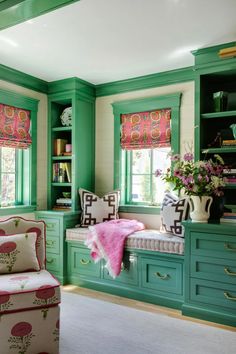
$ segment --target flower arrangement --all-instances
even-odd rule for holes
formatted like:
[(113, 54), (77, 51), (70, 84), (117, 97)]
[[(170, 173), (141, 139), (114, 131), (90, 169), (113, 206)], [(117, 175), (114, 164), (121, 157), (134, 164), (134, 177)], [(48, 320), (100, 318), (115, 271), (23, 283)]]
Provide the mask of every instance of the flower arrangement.
[(191, 196), (212, 196), (210, 195), (223, 196), (223, 188), (225, 185), (223, 177), (223, 169), (227, 168), (225, 167), (223, 159), (218, 155), (214, 155), (215, 162), (211, 159), (207, 160), (203, 160), (194, 162), (193, 155), (192, 153), (186, 153), (181, 161), (180, 155), (175, 155), (171, 156), (171, 161), (173, 162), (172, 169), (168, 168), (164, 175), (161, 170), (156, 170), (155, 175), (157, 177), (161, 177), (165, 181), (173, 185), (173, 190), (184, 191), (185, 194)]

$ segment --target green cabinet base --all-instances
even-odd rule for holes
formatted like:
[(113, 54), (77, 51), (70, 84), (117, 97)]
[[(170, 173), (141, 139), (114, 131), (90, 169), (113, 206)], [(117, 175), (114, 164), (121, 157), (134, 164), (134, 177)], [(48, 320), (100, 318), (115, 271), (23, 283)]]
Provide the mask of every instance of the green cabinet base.
[(183, 302), (183, 256), (162, 253), (150, 251), (126, 249), (123, 260), (122, 269), (121, 274), (115, 279), (110, 277), (103, 261), (94, 264), (94, 262), (90, 257), (90, 251), (81, 242), (75, 241), (67, 241), (68, 247), (67, 266), (68, 272), (67, 277), (68, 283), (79, 286), (120, 296), (138, 300), (172, 308), (181, 309)]

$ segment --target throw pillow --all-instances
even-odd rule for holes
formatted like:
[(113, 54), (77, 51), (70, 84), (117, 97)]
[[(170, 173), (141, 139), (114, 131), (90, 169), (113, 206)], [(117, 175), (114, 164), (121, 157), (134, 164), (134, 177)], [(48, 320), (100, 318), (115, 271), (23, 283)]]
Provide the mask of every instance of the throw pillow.
[(80, 188), (79, 191), (82, 212), (81, 221), (81, 226), (84, 227), (89, 227), (87, 226), (107, 221), (117, 219), (119, 218), (118, 214), (118, 210), (120, 197), (120, 191), (114, 191), (107, 194), (100, 198), (95, 194), (84, 189)]
[(37, 257), (36, 250), (37, 235), (34, 231), (33, 233), (28, 233), (3, 236), (0, 237), (0, 274), (21, 272), (28, 271), (39, 271), (40, 269), (39, 262)]
[(169, 193), (166, 193), (163, 200), (160, 214), (161, 218), (161, 227), (160, 231), (169, 233), (173, 234), (177, 236), (184, 237), (184, 230), (181, 224), (182, 221), (189, 218), (189, 207), (188, 198), (183, 198), (179, 199), (179, 198)]

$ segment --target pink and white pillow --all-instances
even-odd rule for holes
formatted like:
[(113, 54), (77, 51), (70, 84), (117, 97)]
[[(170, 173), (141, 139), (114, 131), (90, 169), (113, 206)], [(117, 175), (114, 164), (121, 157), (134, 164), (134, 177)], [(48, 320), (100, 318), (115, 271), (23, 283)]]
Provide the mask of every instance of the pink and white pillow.
[(95, 194), (84, 189), (80, 188), (79, 191), (82, 212), (81, 221), (81, 226), (84, 227), (111, 220), (114, 220), (119, 218), (118, 214), (118, 210), (120, 198), (120, 191), (114, 191), (109, 193), (105, 195), (101, 198), (96, 195)]
[(40, 266), (36, 251), (37, 235), (34, 231), (31, 233), (27, 233), (4, 236), (0, 236), (0, 274), (21, 272), (28, 271), (40, 271)]

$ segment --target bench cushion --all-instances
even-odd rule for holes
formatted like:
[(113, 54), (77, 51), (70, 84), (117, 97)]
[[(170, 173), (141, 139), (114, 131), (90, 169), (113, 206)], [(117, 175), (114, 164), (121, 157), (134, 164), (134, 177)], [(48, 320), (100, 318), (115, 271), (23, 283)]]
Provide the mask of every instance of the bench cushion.
[[(167, 253), (180, 254), (184, 254), (184, 240), (183, 238), (166, 233), (162, 233), (157, 230), (146, 229), (144, 230), (135, 232), (128, 236), (126, 240), (125, 246), (131, 248), (148, 250), (162, 252)], [(66, 229), (66, 239), (73, 241), (85, 241), (87, 236), (89, 229), (81, 228), (75, 228), (71, 229)]]
[(38, 308), (46, 308), (60, 303), (60, 284), (47, 270), (42, 270), (37, 272), (28, 272), (13, 274), (7, 274), (1, 275), (0, 284), (0, 314), (4, 313), (21, 311), (24, 310)]

